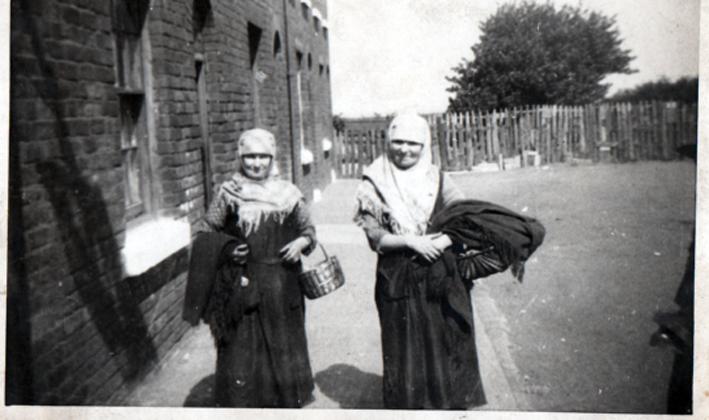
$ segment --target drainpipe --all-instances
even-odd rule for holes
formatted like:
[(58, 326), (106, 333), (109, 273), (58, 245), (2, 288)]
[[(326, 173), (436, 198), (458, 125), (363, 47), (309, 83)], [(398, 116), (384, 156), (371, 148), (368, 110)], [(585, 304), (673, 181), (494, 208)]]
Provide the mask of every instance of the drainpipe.
[(284, 46), (286, 63), (287, 79), (286, 77), (287, 84), (288, 112), (289, 130), (291, 149), (291, 160), (292, 182), (296, 185), (300, 187), (300, 141), (295, 142), (296, 138), (294, 119), (292, 91), (292, 81), (293, 75), (291, 71), (290, 56), (291, 49), (289, 41), (288, 20), (287, 0), (282, 0), (283, 10), (284, 40)]

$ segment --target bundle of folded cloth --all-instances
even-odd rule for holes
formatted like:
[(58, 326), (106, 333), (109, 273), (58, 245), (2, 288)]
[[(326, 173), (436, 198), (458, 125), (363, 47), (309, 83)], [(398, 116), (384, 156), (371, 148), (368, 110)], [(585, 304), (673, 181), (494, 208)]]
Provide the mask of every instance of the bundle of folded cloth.
[(468, 281), (504, 271), (509, 268), (518, 281), (522, 282), (524, 273), (524, 264), (535, 250), (542, 244), (545, 234), (545, 229), (541, 223), (533, 218), (524, 216), (496, 204), (477, 200), (468, 199), (457, 201), (447, 206), (432, 217), (429, 232), (441, 232), (449, 235), (453, 242), (453, 250), (458, 256), (458, 266), (463, 278)]

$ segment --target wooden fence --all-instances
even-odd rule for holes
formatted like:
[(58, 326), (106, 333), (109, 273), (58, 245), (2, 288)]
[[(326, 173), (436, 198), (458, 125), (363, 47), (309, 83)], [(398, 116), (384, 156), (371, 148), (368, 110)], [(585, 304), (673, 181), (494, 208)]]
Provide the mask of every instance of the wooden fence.
[[(575, 159), (607, 160), (620, 162), (646, 160), (667, 160), (677, 158), (676, 147), (685, 144), (695, 144), (697, 137), (697, 105), (672, 102), (643, 102), (639, 103), (605, 103), (580, 106), (538, 106), (509, 109), (484, 113), (476, 112), (438, 114), (426, 116), (431, 128), (433, 160), (445, 170), (469, 170), (483, 162), (518, 162), (517, 166), (525, 166), (526, 160), (521, 156), (536, 155), (542, 164), (568, 161)], [(346, 129), (336, 135), (335, 150), (338, 175), (342, 177), (360, 177), (363, 168), (384, 151), (388, 120), (384, 118), (345, 120)]]

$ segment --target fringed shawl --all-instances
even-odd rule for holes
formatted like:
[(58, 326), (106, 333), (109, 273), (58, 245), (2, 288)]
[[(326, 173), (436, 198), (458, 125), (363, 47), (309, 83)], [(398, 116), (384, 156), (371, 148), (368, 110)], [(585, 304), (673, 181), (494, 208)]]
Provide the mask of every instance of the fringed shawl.
[(243, 234), (248, 237), (252, 232), (256, 231), (261, 223), (270, 218), (281, 224), (303, 198), (302, 194), (298, 188), (290, 182), (273, 177), (260, 181), (253, 180), (237, 172), (232, 178), (222, 184), (219, 193), (230, 213), (238, 215), (237, 224)]

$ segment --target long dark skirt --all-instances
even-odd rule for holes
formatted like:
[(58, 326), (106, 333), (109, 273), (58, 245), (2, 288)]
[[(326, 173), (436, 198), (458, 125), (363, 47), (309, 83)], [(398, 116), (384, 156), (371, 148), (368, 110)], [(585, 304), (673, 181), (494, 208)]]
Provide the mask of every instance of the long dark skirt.
[(260, 264), (253, 262), (247, 265), (252, 286), (260, 288), (259, 301), (256, 306), (246, 310), (236, 327), (227, 332), (227, 339), (217, 347), (217, 363), (215, 377), (215, 401), (218, 406), (227, 407), (295, 408), (301, 407), (311, 401), (314, 384), (309, 361), (305, 328), (304, 301), (297, 282), (297, 269), (285, 270), (279, 265)]
[[(434, 299), (430, 297), (428, 279), (394, 278), (383, 276), (378, 269), (376, 299), (380, 319), (383, 360), (383, 400), (386, 408), (429, 409), (464, 409), (482, 405), (486, 402), (479, 371), (473, 324), (461, 323), (461, 318), (445, 299)], [(459, 281), (452, 293), (464, 294), (465, 299), (457, 299), (463, 304), (472, 322), (472, 306), (467, 288)]]

